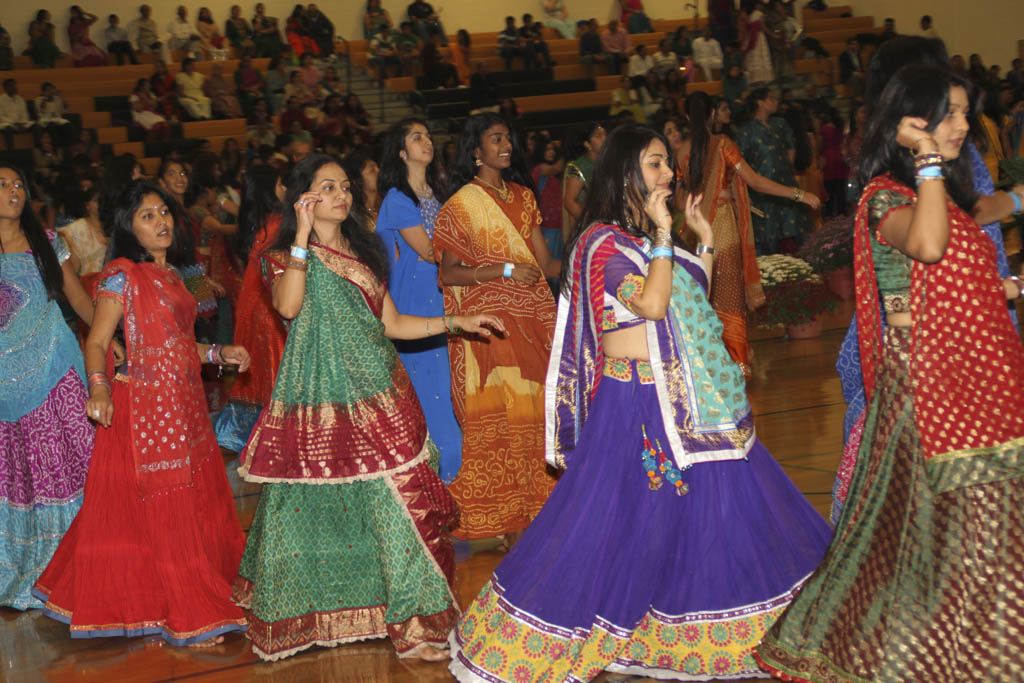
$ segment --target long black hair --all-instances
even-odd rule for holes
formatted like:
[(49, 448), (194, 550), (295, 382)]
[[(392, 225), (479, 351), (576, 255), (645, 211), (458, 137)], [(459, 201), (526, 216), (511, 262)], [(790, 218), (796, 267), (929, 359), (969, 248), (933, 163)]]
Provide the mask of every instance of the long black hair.
[(566, 159), (570, 161), (574, 160), (589, 152), (589, 148), (588, 143), (598, 128), (607, 129), (604, 121), (592, 121), (576, 129), (570, 139), (570, 143), (567, 147)]
[(131, 182), (114, 201), (108, 253), (111, 259), (126, 258), (134, 262), (153, 262), (153, 257), (139, 242), (133, 230), (135, 214), (145, 197), (149, 195), (157, 195), (167, 206), (173, 220), (173, 239), (166, 255), (168, 263), (178, 268), (195, 265), (195, 246), (191, 236), (183, 224), (180, 206), (166, 191), (154, 184), (141, 179)]
[[(596, 160), (591, 186), (587, 194), (581, 218), (565, 249), (565, 254), (571, 254), (580, 236), (590, 224), (597, 222), (617, 224), (624, 232), (635, 237), (644, 237), (648, 234), (643, 228), (650, 222), (643, 208), (648, 191), (642, 173), (641, 156), (646, 148), (656, 140), (660, 141), (669, 149), (668, 143), (660, 132), (638, 124), (629, 124), (616, 128), (607, 138)], [(572, 259), (567, 257), (562, 260), (561, 286), (564, 293), (568, 294), (568, 278)], [(674, 161), (670, 152), (666, 161), (671, 167)], [(673, 241), (678, 240), (673, 232)]]
[(493, 126), (500, 125), (507, 127), (513, 139), (512, 162), (509, 168), (503, 170), (502, 177), (506, 182), (513, 182), (531, 188), (533, 184), (522, 158), (522, 147), (519, 141), (519, 137), (505, 118), (493, 113), (482, 113), (469, 118), (465, 124), (458, 140), (453, 168), (450, 169), (449, 194), (453, 194), (474, 179), (477, 171), (475, 150), (480, 146), (484, 133)]
[(281, 172), (274, 166), (262, 164), (253, 164), (246, 169), (238, 215), (238, 224), (239, 228), (238, 243), (239, 251), (243, 261), (248, 261), (249, 253), (258, 234), (266, 229), (267, 220), (272, 214), (282, 214), (282, 206), (275, 193), (276, 183), (281, 177)]
[[(405, 162), (400, 155), (405, 149), (405, 139), (414, 124), (421, 124), (429, 132), (429, 127), (423, 119), (416, 117), (407, 117), (390, 126), (383, 139), (380, 161), (380, 174), (378, 180), (378, 194), (383, 197), (393, 187), (404, 193), (418, 206), (420, 201), (418, 196), (408, 183), (408, 170)], [(426, 169), (426, 182), (433, 192), (435, 198), (442, 203), (446, 200), (445, 186), (441, 179), (440, 163), (438, 152), (435, 146), (433, 158)]]
[(864, 104), (867, 108), (867, 116), (871, 117), (889, 80), (903, 67), (910, 64), (927, 64), (949, 66), (949, 59), (945, 45), (942, 40), (920, 36), (900, 36), (885, 42), (874, 52), (868, 65), (866, 72)]
[(103, 175), (100, 184), (100, 218), (105, 234), (109, 235), (113, 217), (114, 208), (119, 197), (125, 188), (133, 182), (133, 177), (136, 168), (140, 165), (138, 160), (134, 154), (127, 153), (107, 159), (104, 163)]
[[(6, 168), (12, 171), (18, 176), (24, 195), (19, 223), (22, 231), (25, 236), (49, 299), (59, 299), (62, 295), (64, 282), (62, 269), (44, 228), (33, 208), (30, 186), (26, 174), (19, 168), (11, 164), (0, 162), (0, 169)], [(0, 253), (6, 253), (6, 248), (0, 239)]]
[[(380, 281), (387, 282), (388, 276), (388, 259), (381, 240), (370, 229), (361, 191), (352, 191), (353, 201), (347, 217), (340, 225), (341, 234), (347, 241), (357, 259), (369, 268)], [(310, 190), (317, 172), (324, 166), (331, 164), (341, 165), (339, 161), (331, 156), (319, 154), (305, 158), (292, 169), (287, 180), (287, 190), (283, 205), (283, 216), (281, 226), (275, 248), (287, 250), (294, 241), (297, 231), (297, 220), (294, 205), (302, 194)], [(356, 185), (353, 178), (349, 177), (354, 189)], [(312, 236), (316, 237), (315, 228)]]
[(711, 136), (710, 129), (710, 120), (714, 110), (713, 103), (709, 95), (701, 91), (695, 91), (686, 98), (686, 113), (690, 123), (690, 134), (691, 146), (689, 160), (689, 171), (687, 179), (687, 188), (691, 194), (700, 194), (703, 190), (705, 181), (704, 176), (704, 169)]
[[(973, 101), (973, 85), (948, 68), (931, 64), (912, 64), (902, 68), (889, 80), (866, 127), (858, 172), (858, 180), (863, 188), (873, 177), (888, 172), (900, 182), (911, 187), (915, 186), (915, 168), (912, 154), (896, 140), (900, 121), (905, 117), (920, 117), (929, 122), (926, 130), (933, 131), (949, 111), (949, 92), (952, 87), (962, 87), (966, 90), (969, 103)], [(947, 189), (954, 202), (964, 210), (970, 211), (977, 198), (974, 188), (972, 166), (967, 151), (964, 147), (958, 158), (944, 162)]]

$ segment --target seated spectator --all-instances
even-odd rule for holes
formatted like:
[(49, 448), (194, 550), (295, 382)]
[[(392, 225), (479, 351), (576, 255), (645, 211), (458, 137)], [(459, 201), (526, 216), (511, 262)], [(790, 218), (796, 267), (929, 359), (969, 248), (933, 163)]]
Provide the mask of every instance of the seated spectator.
[(55, 182), (61, 173), (65, 160), (63, 152), (55, 144), (49, 132), (44, 131), (39, 134), (36, 144), (32, 149), (32, 175), (35, 183), (48, 201), (55, 196)]
[(54, 85), (49, 82), (44, 82), (41, 87), (41, 93), (35, 100), (36, 126), (37, 135), (43, 131), (49, 132), (55, 145), (62, 148), (70, 145), (74, 136), (74, 126), (64, 117), (65, 109), (65, 104), (60, 94)]
[(270, 113), (275, 114), (281, 110), (285, 101), (285, 87), (290, 83), (290, 76), (285, 66), (284, 61), (280, 54), (271, 58), (265, 78), (265, 93)]
[(572, 38), (576, 37), (576, 26), (568, 17), (568, 13), (563, 0), (542, 0), (542, 8), (545, 16), (543, 25), (556, 31), (560, 34), (562, 38)]
[(0, 132), (4, 134), (7, 150), (14, 150), (14, 135), (19, 132), (31, 130), (36, 124), (29, 116), (27, 106), (23, 98), (18, 95), (16, 81), (12, 78), (6, 78), (3, 83), (4, 94), (0, 94)]
[(282, 42), (276, 17), (266, 16), (264, 3), (256, 3), (254, 17), (251, 24), (253, 33), (254, 56), (258, 58), (266, 57), (273, 58), (281, 54)]
[(692, 45), (694, 61), (701, 70), (705, 80), (717, 80), (723, 67), (723, 55), (721, 46), (712, 35), (710, 27), (705, 27), (703, 35), (694, 39), (691, 44)]
[(471, 115), (486, 111), (497, 111), (499, 98), (499, 86), (490, 72), (490, 68), (487, 62), (477, 62), (476, 71), (470, 79), (470, 97)]
[(321, 92), (321, 96), (325, 98), (331, 95), (342, 95), (345, 91), (345, 85), (341, 80), (337, 72), (337, 68), (333, 66), (329, 66), (325, 69), (323, 78), (320, 84)]
[(981, 57), (978, 53), (972, 53), (969, 57), (968, 77), (976, 86), (982, 89), (988, 88), (992, 85), (990, 72), (986, 68)]
[(104, 66), (106, 62), (106, 55), (91, 39), (89, 35), (90, 28), (97, 20), (96, 16), (82, 10), (78, 5), (72, 5), (70, 9), (70, 21), (67, 29), (73, 62), (74, 66), (79, 67)]
[(316, 139), (321, 142), (331, 137), (346, 137), (347, 133), (347, 126), (343, 109), (341, 96), (331, 95), (326, 100), (324, 106), (324, 115), (316, 132)]
[(307, 7), (303, 19), (306, 34), (314, 40), (318, 47), (320, 58), (331, 59), (334, 54), (335, 32), (333, 23), (318, 8), (317, 4), (311, 3)]
[(305, 11), (302, 5), (298, 3), (293, 10), (286, 23), (285, 30), (286, 39), (291, 47), (293, 59), (301, 59), (302, 55), (308, 53), (319, 56), (319, 47), (313, 37), (306, 33)]
[(646, 14), (642, 0), (619, 0), (621, 11), (620, 22), (630, 34), (647, 33), (652, 33), (654, 30), (650, 20)]
[(143, 4), (139, 8), (140, 16), (130, 22), (128, 28), (128, 39), (135, 54), (148, 53), (160, 53), (164, 61), (170, 61), (169, 51), (160, 39), (158, 26), (151, 16), (151, 6)]
[(241, 7), (238, 5), (233, 5), (230, 9), (230, 15), (225, 24), (225, 30), (224, 34), (231, 46), (241, 52), (250, 49), (254, 48), (253, 33), (250, 23), (241, 16)]
[(225, 77), (221, 63), (215, 63), (212, 67), (210, 77), (204, 82), (204, 93), (211, 99), (211, 112), (221, 118), (230, 119), (243, 118), (243, 113), (237, 94), (237, 89), (232, 80)]
[(305, 53), (300, 61), (300, 66), (299, 70), (302, 75), (303, 81), (314, 95), (318, 95), (320, 89), (320, 85), (323, 79), (323, 75), (315, 65), (311, 54)]
[(654, 68), (654, 63), (653, 58), (646, 54), (646, 48), (644, 44), (640, 44), (635, 47), (634, 52), (629, 61), (628, 66), (627, 74), (634, 87), (642, 87), (642, 84), (646, 82), (648, 72)]
[(425, 43), (430, 39), (431, 34), (436, 32), (440, 37), (440, 41), (443, 46), (447, 46), (448, 42), (445, 32), (433, 7), (424, 0), (415, 0), (407, 8), (408, 19), (412, 22), (413, 29)]
[(518, 119), (521, 113), (514, 99), (506, 97), (501, 100), (497, 113), (504, 118), (506, 121), (513, 122)]
[(895, 29), (895, 21), (892, 17), (884, 19), (883, 30), (878, 39), (878, 44), (881, 44), (898, 36), (898, 35)]
[(355, 93), (351, 93), (344, 99), (343, 112), (347, 127), (352, 133), (354, 139), (360, 144), (369, 144), (372, 135), (373, 127), (372, 118), (363, 106)]
[(453, 88), (458, 86), (458, 77), (455, 67), (450, 62), (447, 55), (447, 50), (442, 47), (439, 34), (433, 33), (419, 55), (428, 88)]
[(212, 114), (210, 98), (204, 93), (203, 86), (206, 80), (204, 76), (195, 70), (194, 59), (190, 57), (183, 60), (182, 69), (175, 77), (174, 82), (180, 89), (179, 96), (180, 104), (192, 119), (210, 119)]
[(377, 70), (379, 79), (382, 83), (388, 76), (388, 68), (392, 68), (394, 77), (402, 76), (403, 70), (396, 44), (393, 30), (382, 26), (369, 41), (369, 64)]
[(419, 55), (422, 48), (422, 42), (420, 38), (413, 30), (413, 23), (410, 21), (401, 22), (399, 33), (395, 37), (395, 43), (399, 58), (402, 63), (404, 72), (411, 74), (414, 73), (414, 65)]
[(234, 75), (234, 79), (237, 90), (237, 95), (244, 114), (250, 112), (255, 102), (264, 99), (265, 83), (259, 70), (252, 65), (252, 57), (247, 53), (242, 56)]
[(456, 35), (456, 46), (451, 50), (452, 58), (460, 85), (468, 87), (472, 76), (471, 69), (471, 38), (469, 32), (464, 29), (460, 29)]
[(174, 77), (168, 73), (166, 63), (161, 59), (154, 62), (154, 71), (150, 78), (151, 91), (158, 100), (171, 93), (174, 88)]
[(653, 69), (659, 80), (663, 81), (669, 72), (674, 70), (678, 70), (680, 65), (678, 56), (671, 49), (671, 41), (667, 38), (660, 41), (658, 49), (652, 56), (653, 65)]
[(380, 0), (367, 0), (363, 22), (364, 39), (370, 39), (381, 28), (393, 29), (394, 25), (388, 12), (380, 6)]
[[(273, 129), (272, 125), (269, 120), (262, 123), (250, 126), (247, 135), (248, 147), (254, 147), (258, 149), (267, 146), (272, 148), (277, 137)], [(260, 101), (262, 102), (265, 107), (265, 101)]]
[(11, 41), (9, 33), (0, 24), (0, 70), (11, 70), (13, 65), (13, 52), (11, 48)]
[(172, 86), (170, 91), (159, 99), (159, 113), (165, 118), (172, 129), (177, 127), (189, 118), (187, 113), (182, 103), (182, 97), (183, 87), (177, 82), (172, 80)]
[(628, 35), (619, 25), (618, 21), (610, 20), (606, 29), (600, 35), (603, 50), (609, 63), (610, 72), (614, 74), (620, 73), (622, 67), (628, 60), (631, 47)]
[(743, 107), (743, 102), (749, 89), (746, 77), (741, 66), (731, 64), (723, 80), (722, 93), (730, 107), (732, 112), (738, 113)]
[(166, 32), (169, 34), (168, 47), (171, 51), (184, 51), (191, 54), (200, 43), (200, 39), (195, 28), (187, 19), (188, 14), (186, 6), (177, 6), (175, 18), (168, 24)]
[(556, 63), (551, 59), (549, 49), (547, 43), (543, 40), (542, 33), (543, 26), (538, 22), (534, 22), (531, 14), (527, 13), (522, 16), (523, 26), (518, 30), (523, 46), (532, 46), (538, 66), (541, 58), (543, 58), (544, 64), (549, 67), (553, 67)]
[(216, 24), (213, 20), (210, 10), (206, 7), (201, 7), (198, 12), (196, 23), (196, 29), (202, 45), (203, 54), (207, 59), (222, 58), (226, 57), (226, 52), (223, 51), (224, 45), (224, 38)]
[(108, 26), (104, 31), (104, 39), (106, 44), (107, 52), (114, 55), (118, 65), (123, 65), (126, 57), (133, 64), (138, 64), (134, 51), (128, 37), (128, 32), (123, 28), (119, 26), (119, 17), (115, 14), (108, 15)]
[(865, 75), (860, 56), (860, 47), (856, 38), (852, 37), (847, 40), (847, 48), (839, 57), (840, 83), (851, 86), (854, 96), (858, 96), (863, 93)]
[(39, 9), (35, 19), (30, 23), (28, 31), (29, 35), (29, 45), (26, 52), (31, 58), (34, 65), (43, 67), (54, 68), (56, 59), (62, 54), (55, 44), (55, 26), (50, 20), (50, 13), (44, 9)]
[(671, 99), (676, 101), (681, 113), (684, 107), (683, 99), (686, 93), (686, 82), (683, 78), (679, 69), (668, 71), (661, 87), (663, 99)]
[(639, 123), (646, 123), (646, 114), (639, 90), (633, 86), (628, 77), (622, 76), (619, 83), (619, 87), (611, 93), (611, 105), (609, 111), (611, 117), (617, 117), (624, 111), (631, 112), (631, 118)]
[(141, 78), (137, 81), (134, 91), (129, 98), (132, 114), (132, 120), (144, 133), (147, 141), (165, 140), (170, 138), (171, 130), (166, 118), (159, 113), (159, 104), (152, 91), (149, 79)]
[(588, 22), (581, 22), (580, 27), (579, 48), (580, 62), (584, 64), (588, 78), (593, 78), (593, 63), (606, 63), (607, 57), (603, 49), (601, 38), (598, 33), (599, 27), (597, 19), (592, 19)]
[(523, 60), (523, 69), (535, 68), (536, 62), (536, 56), (532, 45), (524, 42), (515, 26), (515, 17), (507, 16), (505, 20), (505, 28), (497, 35), (498, 53), (505, 61), (506, 70), (512, 70), (512, 60), (517, 57)]
[(693, 56), (692, 45), (687, 33), (687, 28), (684, 26), (679, 26), (673, 34), (670, 41), (671, 48), (678, 58), (683, 59)]
[(295, 69), (289, 76), (289, 81), (284, 88), (284, 98), (286, 101), (293, 98), (297, 99), (301, 103), (303, 107), (314, 107), (318, 100), (316, 95), (306, 84), (302, 77), (301, 70)]
[(296, 97), (288, 97), (285, 109), (281, 114), (279, 118), (279, 130), (283, 133), (290, 134), (292, 121), (295, 121), (301, 124), (302, 129), (313, 130), (314, 124), (307, 116), (302, 102)]
[(1020, 58), (1014, 58), (1011, 63), (1011, 68), (1006, 75), (1006, 79), (1013, 89), (1019, 89), (1024, 86), (1024, 61)]
[(247, 126), (259, 126), (263, 124), (272, 122), (266, 99), (260, 99), (253, 102), (253, 105), (247, 116)]

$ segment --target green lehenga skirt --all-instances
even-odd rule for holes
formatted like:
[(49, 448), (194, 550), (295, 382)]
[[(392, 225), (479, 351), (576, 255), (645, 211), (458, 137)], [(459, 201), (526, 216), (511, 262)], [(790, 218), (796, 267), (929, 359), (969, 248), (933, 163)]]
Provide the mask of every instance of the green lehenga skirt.
[(423, 644), (442, 648), (460, 613), (449, 586), (454, 560), (451, 543), (443, 529), (454, 518), (454, 507), (436, 471), (436, 449), (430, 443), (412, 466), (400, 472), (342, 484), (264, 484), (235, 586), (235, 601), (247, 610), (251, 621), (248, 635), (258, 656), (269, 661), (283, 658), (314, 645), (330, 646), (372, 638), (389, 637), (400, 655), (413, 655)]
[(821, 565), (766, 636), (757, 652), (759, 663), (776, 676), (789, 681), (905, 681), (909, 682), (1018, 681), (1024, 677), (1024, 479), (1015, 472), (990, 475), (991, 482), (936, 493), (928, 481), (916, 423), (909, 365), (910, 329), (890, 327), (885, 333), (883, 362), (868, 413), (858, 463), (836, 535)]

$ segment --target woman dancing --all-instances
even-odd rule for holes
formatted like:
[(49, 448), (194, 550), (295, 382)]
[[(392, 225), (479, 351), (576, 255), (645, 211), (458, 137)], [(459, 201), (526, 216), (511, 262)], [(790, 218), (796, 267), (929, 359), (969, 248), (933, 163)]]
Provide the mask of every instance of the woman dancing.
[[(436, 219), (445, 197), (433, 144), (425, 121), (411, 117), (394, 124), (384, 138), (379, 185), (384, 198), (376, 222), (376, 231), (384, 244), (390, 266), (389, 291), (399, 312), (427, 316), (444, 314), (444, 301), (438, 282), (438, 269), (431, 241), (434, 233)], [(431, 438), (440, 451), (440, 477), (448, 484), (454, 479), (461, 463), (462, 432), (456, 420), (451, 397), (451, 378), (446, 333), (441, 331), (430, 338), (413, 341), (395, 341), (403, 364), (408, 371), (425, 416)]]
[(831, 531), (757, 439), (741, 373), (722, 347), (720, 322), (707, 301), (715, 237), (694, 195), (685, 206), (689, 224), (701, 241), (696, 256), (672, 244), (669, 209), (673, 168), (665, 140), (653, 130), (631, 125), (612, 132), (600, 156), (584, 214), (585, 226), (570, 244), (554, 346), (546, 382), (547, 458), (565, 469), (546, 505), (464, 614), (452, 636), (452, 671), (461, 681), (520, 682), (592, 680), (603, 670), (680, 680), (729, 679), (761, 675), (751, 654), (761, 635), (817, 565)]
[(450, 488), (460, 507), (460, 524), (454, 533), (465, 539), (510, 535), (505, 540), (510, 545), (541, 508), (555, 482), (546, 470), (543, 458), (543, 399), (541, 394), (554, 324), (555, 306), (545, 277), (556, 277), (561, 263), (551, 257), (540, 228), (542, 219), (523, 164), (517, 158), (508, 124), (496, 114), (480, 114), (469, 119), (460, 138), (451, 188), (457, 190), (442, 208), (436, 223), (434, 247), (440, 266), (446, 313), (463, 314), (489, 313), (502, 319), (511, 333), (505, 338), (451, 337), (449, 341), (454, 407), (464, 433), (462, 469)]
[[(942, 65), (910, 65), (900, 70), (889, 82), (871, 116), (860, 160), (860, 177), (865, 184), (854, 223), (858, 335), (868, 409), (856, 465), (836, 533), (824, 561), (758, 648), (758, 659), (773, 675), (797, 681), (927, 680), (932, 681), (1015, 680), (1024, 664), (1024, 647), (1018, 635), (1024, 627), (1024, 583), (1018, 552), (1024, 541), (1024, 350), (1006, 311), (1007, 302), (1024, 291), (1020, 278), (999, 278), (996, 267), (996, 248), (969, 213), (976, 204), (968, 156), (961, 153), (968, 133), (971, 85)], [(1018, 212), (1024, 200), (1017, 194), (1014, 200)]]
[(71, 255), (60, 236), (43, 228), (32, 207), (26, 175), (12, 166), (0, 164), (0, 605), (23, 609), (42, 606), (29, 592), (80, 508), (94, 435), (84, 409), (86, 396), (84, 364), (76, 339), (62, 317), (58, 299), (66, 298), (85, 325), (92, 324), (93, 306), (72, 268)]
[(505, 331), (498, 319), (487, 315), (421, 317), (399, 314), (387, 290), (387, 259), (380, 241), (367, 227), (362, 202), (341, 166), (331, 157), (316, 154), (301, 161), (289, 175), (283, 221), (275, 247), (267, 253), (274, 308), (291, 323), (273, 394), (240, 458), (239, 472), (247, 481), (264, 483), (235, 586), (236, 601), (250, 611), (249, 637), (259, 658), (275, 661), (315, 645), (331, 646), (362, 639), (389, 637), (400, 656), (436, 660), (447, 658), (442, 649), (459, 613), (450, 586), (454, 571), (454, 550), (446, 529), (454, 521), (455, 505), (436, 472), (437, 450), (429, 441), (424, 417), (408, 376), (389, 339), (424, 339), (442, 331), (490, 337), (488, 326)]
[[(196, 344), (193, 328), (197, 307), (176, 267), (192, 260), (194, 251), (166, 192), (139, 180), (125, 190), (116, 204), (110, 240), (113, 259), (102, 272), (94, 318), (86, 346), (86, 368), (89, 372), (90, 397), (85, 409), (99, 426), (82, 508), (32, 592), (45, 603), (45, 614), (68, 625), (74, 638), (158, 634), (174, 645), (216, 644), (225, 632), (245, 630), (244, 613), (231, 602), (231, 583), (245, 542), (206, 407), (200, 374), (201, 363), (234, 364), (246, 371), (250, 359), (244, 347)], [(109, 346), (119, 325), (125, 332), (128, 362), (115, 374)]]

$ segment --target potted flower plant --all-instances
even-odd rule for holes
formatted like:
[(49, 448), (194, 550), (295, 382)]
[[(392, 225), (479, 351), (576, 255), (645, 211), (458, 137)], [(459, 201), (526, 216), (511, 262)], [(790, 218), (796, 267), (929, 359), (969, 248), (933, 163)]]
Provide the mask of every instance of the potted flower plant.
[(798, 253), (799, 257), (808, 262), (815, 272), (822, 274), (827, 287), (842, 300), (851, 300), (854, 295), (853, 256), (853, 217), (835, 217), (826, 220), (821, 229), (810, 235)]
[(821, 334), (821, 313), (834, 310), (837, 304), (834, 296), (826, 287), (820, 275), (815, 273), (808, 262), (793, 256), (777, 254), (758, 257), (761, 283), (766, 295), (766, 304), (755, 313), (758, 324), (768, 327), (784, 324), (791, 339), (811, 338)]

